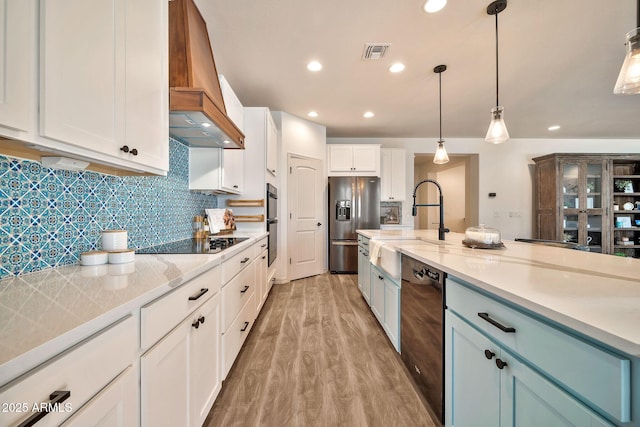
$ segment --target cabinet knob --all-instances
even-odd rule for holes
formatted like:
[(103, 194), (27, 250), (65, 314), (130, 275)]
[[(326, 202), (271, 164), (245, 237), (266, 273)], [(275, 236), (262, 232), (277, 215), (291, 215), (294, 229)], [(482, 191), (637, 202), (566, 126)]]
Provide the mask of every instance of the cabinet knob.
[(137, 156), (138, 154), (138, 150), (134, 148), (130, 151), (130, 154), (134, 155), (132, 156)]
[(485, 357), (490, 360), (495, 356), (495, 353), (487, 349), (484, 352)]
[(123, 146), (119, 149), (125, 153), (128, 153), (130, 151), (128, 146), (126, 145)]
[(497, 358), (495, 362), (497, 367), (502, 370), (508, 364), (499, 358)]
[(196, 328), (197, 329), (198, 329), (200, 324), (199, 320), (197, 320), (192, 323), (192, 327)]
[(198, 319), (199, 323), (201, 324), (205, 323), (205, 316), (200, 316)]
[(232, 187), (237, 189), (238, 187), (238, 185), (232, 185), (234, 186)]
[(275, 174), (276, 173), (276, 169), (272, 169), (271, 172)]
[(379, 275), (379, 277), (378, 275), (379, 280), (384, 280), (384, 277)]

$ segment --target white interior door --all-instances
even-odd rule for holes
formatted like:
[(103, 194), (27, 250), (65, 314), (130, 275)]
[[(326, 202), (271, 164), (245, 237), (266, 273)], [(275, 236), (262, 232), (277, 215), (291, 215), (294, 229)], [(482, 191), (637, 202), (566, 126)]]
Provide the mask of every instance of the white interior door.
[(323, 273), (324, 261), (323, 254), (325, 231), (325, 226), (323, 222), (323, 204), (325, 188), (322, 177), (322, 163), (319, 159), (301, 158), (291, 156), (289, 161), (288, 195), (289, 199), (288, 250), (290, 260), (288, 277), (293, 280)]

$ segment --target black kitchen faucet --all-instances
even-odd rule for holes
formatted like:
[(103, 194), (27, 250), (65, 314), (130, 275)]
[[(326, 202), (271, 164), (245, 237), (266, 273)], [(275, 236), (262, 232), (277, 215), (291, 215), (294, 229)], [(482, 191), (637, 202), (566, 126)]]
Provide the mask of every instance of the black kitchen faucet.
[[(445, 240), (445, 233), (449, 232), (450, 230), (444, 226), (444, 210), (443, 197), (442, 190), (440, 185), (437, 181), (429, 179), (425, 179), (417, 184), (414, 190), (413, 195), (412, 216), (417, 216), (417, 207), (422, 207), (439, 206), (439, 215), (438, 240)], [(438, 190), (439, 194), (439, 203), (435, 204), (416, 204), (416, 194), (419, 187), (423, 184), (428, 182), (435, 184)]]

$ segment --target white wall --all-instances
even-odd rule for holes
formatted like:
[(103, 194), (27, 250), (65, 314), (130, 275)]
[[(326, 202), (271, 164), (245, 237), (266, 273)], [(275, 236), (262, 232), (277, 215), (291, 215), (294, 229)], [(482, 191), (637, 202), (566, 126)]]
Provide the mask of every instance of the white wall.
[[(271, 112), (279, 132), (279, 147), (278, 170), (283, 171), (278, 177), (278, 215), (280, 219), (279, 224), (278, 249), (276, 283), (288, 282), (288, 263), (289, 257), (287, 244), (288, 238), (288, 187), (287, 183), (288, 177), (287, 159), (289, 154), (293, 154), (322, 160), (323, 180), (325, 186), (323, 194), (323, 232), (326, 238), (327, 231), (326, 227), (327, 221), (326, 214), (327, 210), (326, 203), (327, 198), (326, 147), (326, 127), (297, 117), (285, 112)], [(327, 251), (325, 238), (324, 259), (323, 267), (327, 268)]]
[[(573, 139), (512, 139), (502, 144), (496, 145), (488, 144), (482, 139), (452, 139), (446, 141), (445, 145), (449, 154), (479, 154), (479, 223), (498, 228), (501, 232), (504, 239), (512, 239), (516, 237), (531, 237), (532, 229), (532, 215), (533, 163), (532, 158), (551, 153), (640, 153), (640, 139), (630, 140), (602, 139), (581, 140)], [(344, 143), (348, 144), (367, 143), (378, 143), (384, 148), (403, 148), (407, 149), (406, 170), (408, 186), (407, 193), (410, 197), (413, 191), (414, 179), (413, 154), (418, 153), (435, 153), (437, 138), (329, 138), (326, 143)], [(402, 224), (412, 224), (410, 200), (404, 205)], [(492, 199), (488, 198), (488, 192), (494, 192), (498, 195)], [(448, 202), (445, 196), (445, 207)]]

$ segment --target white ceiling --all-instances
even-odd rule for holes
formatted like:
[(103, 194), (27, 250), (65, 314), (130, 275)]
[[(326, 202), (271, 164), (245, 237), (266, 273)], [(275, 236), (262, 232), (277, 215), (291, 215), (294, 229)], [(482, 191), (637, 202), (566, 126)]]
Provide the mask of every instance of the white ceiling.
[[(309, 110), (319, 111), (319, 117), (310, 120), (326, 126), (328, 137), (438, 137), (438, 79), (432, 68), (445, 63), (449, 69), (442, 74), (444, 138), (465, 137), (484, 138), (495, 101), (495, 18), (486, 14), (487, 0), (450, 0), (443, 10), (435, 14), (426, 14), (422, 8), (424, 0), (196, 0), (207, 22), (218, 72), (226, 77), (245, 106), (265, 106), (306, 118)], [(512, 138), (640, 138), (640, 95), (613, 95), (613, 87), (625, 54), (624, 35), (636, 26), (636, 0), (509, 0), (507, 9), (499, 15), (500, 54), (500, 103), (505, 109), (505, 120)], [(365, 61), (360, 58), (367, 42), (387, 42), (392, 44), (382, 61)], [(305, 66), (313, 58), (325, 66), (319, 73), (310, 73)], [(389, 73), (388, 66), (397, 60), (407, 65), (401, 74)], [(364, 119), (362, 115), (367, 109), (376, 113), (373, 119)], [(555, 124), (563, 126), (557, 132), (549, 132), (546, 128)]]

